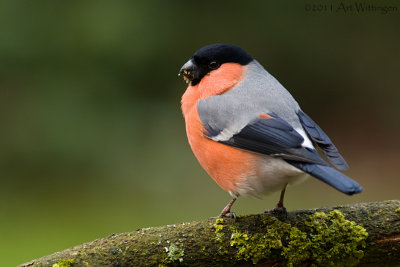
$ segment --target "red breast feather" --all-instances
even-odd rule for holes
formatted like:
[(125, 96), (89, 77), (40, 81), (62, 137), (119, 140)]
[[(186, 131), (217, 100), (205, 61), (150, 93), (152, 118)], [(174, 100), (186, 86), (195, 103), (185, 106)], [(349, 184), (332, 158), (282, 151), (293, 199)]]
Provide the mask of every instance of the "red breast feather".
[(199, 84), (193, 86), (189, 86), (183, 96), (181, 101), (183, 114), (185, 118), (188, 140), (193, 152), (201, 165), (220, 187), (229, 192), (234, 194), (238, 191), (237, 184), (244, 178), (257, 175), (256, 171), (257, 155), (251, 152), (240, 150), (211, 140), (203, 136), (205, 130), (200, 120), (197, 110), (197, 104), (199, 100), (215, 95), (223, 93), (235, 87), (245, 76), (245, 66), (234, 63), (225, 63), (219, 68), (211, 72), (204, 77)]

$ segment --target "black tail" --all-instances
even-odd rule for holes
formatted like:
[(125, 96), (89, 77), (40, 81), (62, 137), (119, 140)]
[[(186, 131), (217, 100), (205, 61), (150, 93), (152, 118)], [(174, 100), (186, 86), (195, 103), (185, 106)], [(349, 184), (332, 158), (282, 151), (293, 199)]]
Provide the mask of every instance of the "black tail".
[(329, 166), (325, 166), (316, 164), (299, 162), (291, 161), (287, 162), (299, 169), (326, 183), (340, 191), (346, 194), (350, 195), (362, 192), (363, 188), (356, 182), (333, 168)]

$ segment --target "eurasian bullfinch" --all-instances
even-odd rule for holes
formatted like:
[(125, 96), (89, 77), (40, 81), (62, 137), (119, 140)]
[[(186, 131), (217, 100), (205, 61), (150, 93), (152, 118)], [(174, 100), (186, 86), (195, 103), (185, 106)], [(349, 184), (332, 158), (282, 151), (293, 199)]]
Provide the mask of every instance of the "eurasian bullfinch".
[(287, 184), (296, 182), (311, 176), (320, 180), (348, 195), (359, 193), (363, 190), (359, 184), (332, 167), (318, 154), (315, 147), (319, 147), (331, 165), (340, 170), (349, 169), (347, 164), (325, 132), (306, 114), (300, 109), (299, 105), (288, 91), (252, 57), (239, 47), (229, 44), (212, 44), (199, 49), (182, 67), (180, 72), (189, 85), (182, 97), (181, 105), (185, 121), (188, 140), (192, 150), (201, 165), (220, 187), (229, 192), (232, 198), (219, 216), (229, 216), (232, 205), (239, 195), (261, 195), (282, 189), (281, 196), (276, 208), (284, 210), (283, 202), (284, 194)]

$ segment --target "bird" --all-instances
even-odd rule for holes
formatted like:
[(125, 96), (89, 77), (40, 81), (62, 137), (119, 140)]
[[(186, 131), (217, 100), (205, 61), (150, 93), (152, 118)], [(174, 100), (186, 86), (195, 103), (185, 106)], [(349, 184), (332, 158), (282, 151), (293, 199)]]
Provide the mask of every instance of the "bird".
[(217, 184), (233, 197), (217, 217), (232, 217), (231, 207), (238, 197), (247, 195), (258, 196), (281, 190), (280, 198), (274, 210), (286, 211), (283, 201), (287, 184), (296, 184), (312, 176), (345, 194), (350, 195), (362, 192), (363, 188), (357, 182), (340, 172), (348, 169), (348, 165), (326, 133), (303, 111), (288, 90), (263, 67), (260, 63), (241, 48), (233, 44), (217, 43), (205, 46), (196, 51), (182, 67), (179, 72), (188, 85), (181, 99), (181, 107), (185, 123), (188, 142), (199, 163)]

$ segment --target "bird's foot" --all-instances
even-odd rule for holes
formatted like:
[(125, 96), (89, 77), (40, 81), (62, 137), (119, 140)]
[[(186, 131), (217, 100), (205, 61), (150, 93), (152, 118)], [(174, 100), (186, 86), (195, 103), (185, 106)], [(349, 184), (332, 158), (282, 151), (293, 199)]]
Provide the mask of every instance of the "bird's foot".
[(222, 212), (220, 215), (219, 215), (215, 217), (210, 217), (210, 219), (226, 218), (232, 218), (236, 220), (237, 217), (235, 212), (230, 212), (230, 211), (228, 212), (223, 214)]
[(217, 218), (232, 218), (236, 219), (236, 214), (230, 211), (231, 208), (233, 204), (236, 200), (238, 198), (234, 197), (224, 208), (221, 212), (218, 217), (214, 217), (214, 219)]
[(235, 212), (230, 212), (230, 211), (224, 214), (221, 214), (217, 217), (222, 218), (232, 218), (236, 220), (237, 217)]
[(286, 208), (282, 205), (278, 205), (273, 209), (269, 209), (264, 211), (263, 213), (266, 213), (272, 215), (276, 217), (281, 217), (286, 218), (287, 216), (287, 212)]

